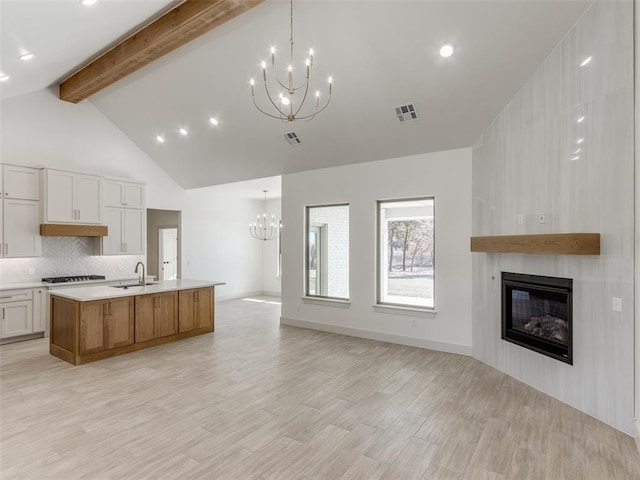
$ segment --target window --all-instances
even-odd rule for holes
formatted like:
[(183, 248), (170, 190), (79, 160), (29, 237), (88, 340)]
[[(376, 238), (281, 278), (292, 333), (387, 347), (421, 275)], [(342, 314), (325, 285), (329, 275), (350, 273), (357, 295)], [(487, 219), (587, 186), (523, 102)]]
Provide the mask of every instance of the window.
[(277, 238), (277, 244), (276, 275), (277, 279), (282, 277), (282, 231), (283, 225), (282, 227), (282, 222), (280, 219), (278, 226), (278, 230), (279, 234)]
[(349, 205), (330, 205), (326, 206), (311, 206), (306, 209), (306, 296), (326, 297), (344, 300), (349, 299)]
[(434, 309), (434, 197), (384, 201), (378, 201), (378, 303), (405, 307)]

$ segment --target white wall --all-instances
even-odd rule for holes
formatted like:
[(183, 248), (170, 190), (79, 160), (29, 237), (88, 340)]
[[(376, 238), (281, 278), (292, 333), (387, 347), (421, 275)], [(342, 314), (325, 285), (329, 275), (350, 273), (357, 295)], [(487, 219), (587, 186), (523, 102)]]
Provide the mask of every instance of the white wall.
[[(601, 256), (554, 255), (473, 254), (473, 353), (474, 357), (629, 434), (633, 434), (634, 386), (634, 267), (633, 22), (632, 2), (596, 1), (473, 146), (473, 235), (597, 232), (601, 234)], [(500, 275), (501, 271), (573, 278), (573, 366), (569, 365), (501, 340), (501, 296)], [(622, 312), (612, 311), (612, 297), (622, 298)], [(537, 223), (537, 213), (545, 213), (545, 224)], [(593, 59), (584, 68), (579, 65), (589, 55)], [(518, 213), (524, 215), (524, 224), (517, 224)]]
[(216, 288), (216, 298), (221, 299), (228, 299), (262, 292), (263, 243), (251, 237), (248, 231), (248, 225), (262, 209), (262, 202), (241, 196), (236, 191), (236, 184), (223, 185), (189, 190), (185, 191), (184, 206), (182, 217), (182, 246), (183, 250), (182, 267), (183, 278), (224, 281), (225, 285)]
[(140, 180), (146, 182), (147, 208), (180, 210), (183, 189), (174, 181), (150, 158), (116, 127), (89, 101), (73, 104), (59, 100), (53, 90), (45, 89), (33, 93), (7, 99), (0, 102), (0, 161), (7, 163), (25, 164)]
[[(286, 253), (283, 260), (282, 299), (282, 323), (467, 354), (471, 352), (471, 255), (469, 249), (471, 217), (471, 149), (455, 150), (311, 171), (283, 176), (283, 249)], [(383, 313), (374, 310), (376, 277), (375, 226), (377, 200), (434, 195), (436, 204), (436, 317), (432, 318)], [(304, 303), (304, 206), (344, 202), (350, 204), (350, 306), (345, 308)]]
[(635, 407), (636, 439), (640, 450), (640, 30), (640, 0), (635, 0), (635, 48), (634, 52), (635, 60), (635, 177), (635, 286)]
[[(263, 246), (262, 255), (263, 255), (262, 272), (262, 293), (279, 296), (281, 292), (281, 278), (277, 276), (278, 246), (278, 240), (262, 241)], [(276, 198), (267, 201), (267, 213), (275, 215), (277, 219), (281, 219), (281, 198)], [(256, 204), (256, 212), (262, 208), (262, 204)]]
[[(150, 158), (116, 127), (89, 100), (76, 104), (60, 101), (52, 90), (44, 90), (4, 100), (0, 104), (0, 161), (4, 162), (76, 171), (146, 181), (147, 208), (165, 210), (182, 210), (182, 277), (222, 280), (229, 285), (217, 288), (217, 298), (267, 291), (279, 293), (279, 279), (268, 278), (263, 288), (263, 244), (248, 235), (247, 224), (262, 207), (261, 201), (247, 199), (247, 192), (259, 192), (264, 188), (279, 189), (279, 179), (268, 179), (251, 184), (246, 182), (243, 189), (238, 190), (238, 185), (214, 187), (186, 192)], [(54, 259), (64, 253), (77, 263), (73, 268), (83, 268), (82, 272), (65, 271), (60, 273), (103, 273), (107, 275), (120, 275), (134, 268), (140, 256), (91, 256), (86, 254), (87, 247), (69, 248), (69, 241), (62, 242), (50, 240), (52, 256), (38, 259), (2, 259), (3, 270), (19, 281), (34, 281), (52, 273)], [(264, 265), (275, 273), (275, 259), (270, 267), (265, 255)], [(270, 207), (279, 211), (280, 200), (270, 202)], [(35, 268), (34, 274), (27, 274), (28, 268)], [(274, 249), (277, 242), (268, 242)], [(84, 272), (91, 268), (97, 271)]]
[[(0, 104), (0, 162), (46, 167), (140, 180), (146, 182), (147, 207), (154, 208), (181, 209), (183, 190), (139, 148), (88, 101), (76, 104), (60, 101), (50, 89), (40, 91), (4, 100)], [(109, 277), (135, 276), (134, 269), (136, 263), (145, 257), (136, 255), (99, 256), (99, 239), (88, 239), (51, 237), (43, 240), (43, 256), (39, 258), (21, 259), (1, 259), (0, 264), (3, 271), (2, 283), (35, 282), (46, 276), (80, 274), (103, 274)]]

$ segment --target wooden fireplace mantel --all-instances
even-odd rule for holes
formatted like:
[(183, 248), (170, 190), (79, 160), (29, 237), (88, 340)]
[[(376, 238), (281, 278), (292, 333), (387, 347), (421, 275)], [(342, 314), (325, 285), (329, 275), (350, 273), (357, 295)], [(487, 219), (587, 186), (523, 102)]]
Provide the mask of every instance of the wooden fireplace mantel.
[(600, 233), (561, 233), (559, 234), (540, 234), (497, 236), (483, 236), (471, 237), (471, 252), (500, 253), (538, 254), (557, 255), (600, 255)]

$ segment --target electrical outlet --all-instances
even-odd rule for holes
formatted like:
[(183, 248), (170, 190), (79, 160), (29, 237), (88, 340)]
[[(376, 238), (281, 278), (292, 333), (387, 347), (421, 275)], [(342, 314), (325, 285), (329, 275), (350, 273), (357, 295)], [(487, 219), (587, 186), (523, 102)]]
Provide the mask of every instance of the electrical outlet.
[(34, 267), (29, 267), (28, 269), (28, 273), (29, 275), (33, 275), (35, 272), (35, 271)]
[(545, 223), (545, 215), (544, 213), (540, 213), (539, 215), (538, 213), (538, 223), (543, 224)]
[(412, 322), (412, 327), (416, 328), (417, 326), (417, 320), (413, 319)]
[(613, 297), (612, 300), (612, 310), (618, 312), (622, 312), (622, 299), (618, 297)]
[(518, 214), (517, 217), (517, 224), (519, 225), (523, 225), (524, 223), (524, 215), (522, 214)]

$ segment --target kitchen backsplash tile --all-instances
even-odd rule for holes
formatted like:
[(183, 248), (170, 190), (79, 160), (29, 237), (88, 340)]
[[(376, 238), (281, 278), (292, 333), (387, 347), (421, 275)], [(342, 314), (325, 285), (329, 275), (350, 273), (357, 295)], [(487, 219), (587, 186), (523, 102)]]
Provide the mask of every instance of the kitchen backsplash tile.
[[(108, 278), (134, 277), (135, 264), (139, 261), (145, 261), (146, 257), (142, 255), (135, 255), (101, 256), (100, 251), (100, 239), (87, 237), (42, 237), (42, 257), (34, 258), (13, 258), (0, 259), (0, 284), (8, 284), (37, 282), (46, 277), (72, 275), (95, 274), (104, 275)], [(33, 269), (33, 274), (28, 273)]]

